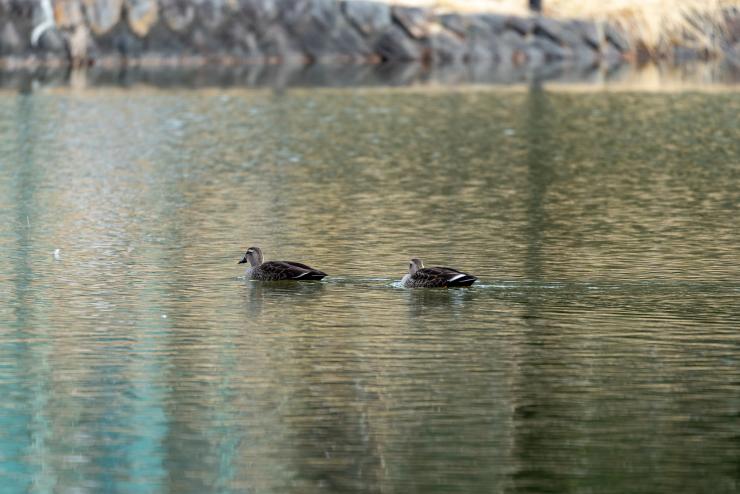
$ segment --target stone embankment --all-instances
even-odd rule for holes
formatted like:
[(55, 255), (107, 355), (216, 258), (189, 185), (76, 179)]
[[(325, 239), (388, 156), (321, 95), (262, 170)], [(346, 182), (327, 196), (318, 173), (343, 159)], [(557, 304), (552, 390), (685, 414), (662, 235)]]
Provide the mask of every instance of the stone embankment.
[(534, 68), (554, 62), (568, 63), (576, 66), (612, 65), (632, 56), (634, 51), (624, 35), (612, 26), (577, 20), (561, 21), (539, 16), (521, 17), (487, 14), (465, 15), (451, 13), (439, 14), (426, 9), (395, 6), (367, 1), (311, 0), (0, 0), (0, 68), (68, 65), (131, 66), (190, 66), (208, 63), (235, 65), (254, 63), (344, 63), (417, 61), (433, 64), (482, 62)]

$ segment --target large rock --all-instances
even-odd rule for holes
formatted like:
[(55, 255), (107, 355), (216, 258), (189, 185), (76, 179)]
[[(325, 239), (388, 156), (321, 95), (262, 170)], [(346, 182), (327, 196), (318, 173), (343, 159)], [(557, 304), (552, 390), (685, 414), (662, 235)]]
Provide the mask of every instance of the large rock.
[(342, 1), (342, 8), (346, 17), (360, 32), (366, 36), (376, 35), (382, 32), (391, 25), (391, 11), (389, 6), (385, 4), (362, 0)]
[(226, 22), (226, 6), (223, 0), (210, 0), (200, 3), (197, 7), (196, 12), (196, 16), (202, 26), (208, 31), (218, 35)]
[(112, 29), (120, 20), (123, 6), (123, 0), (83, 0), (86, 15), (88, 20), (88, 24), (93, 33), (97, 35), (103, 35)]
[(578, 33), (583, 41), (591, 47), (596, 50), (600, 49), (602, 42), (598, 27), (595, 23), (590, 21), (573, 20), (568, 23), (572, 31)]
[(386, 61), (409, 61), (420, 60), (425, 57), (425, 49), (422, 43), (409, 37), (404, 30), (397, 26), (390, 26), (378, 39), (375, 46), (375, 50), (382, 59)]
[(566, 48), (561, 46), (555, 42), (550, 37), (544, 36), (538, 36), (530, 40), (530, 45), (542, 51), (546, 61), (558, 61), (573, 58), (572, 51)]
[[(141, 40), (144, 44), (144, 51), (151, 53), (156, 53), (162, 55), (177, 55), (185, 53), (190, 53), (192, 50), (192, 34), (193, 30), (192, 26), (187, 30), (187, 35), (174, 32), (167, 22), (157, 22), (151, 29), (145, 39)], [(136, 47), (135, 41), (139, 39), (126, 28), (124, 33), (120, 35), (126, 38), (136, 38), (133, 40), (126, 40), (127, 46)]]
[(481, 19), (479, 15), (471, 18), (467, 28), (465, 38), (468, 45), (468, 50), (467, 59), (472, 62), (491, 61), (497, 58), (497, 36), (494, 32), (489, 23)]
[(87, 26), (81, 25), (77, 25), (72, 31), (67, 38), (67, 42), (69, 53), (71, 60), (74, 65), (84, 65), (89, 58), (90, 51), (94, 44)]
[(467, 32), (469, 22), (467, 18), (459, 14), (453, 13), (439, 15), (439, 21), (442, 26), (460, 36), (464, 37)]
[(572, 30), (568, 24), (549, 18), (540, 16), (536, 18), (534, 29), (534, 34), (542, 37), (546, 37), (557, 44), (563, 46), (574, 46), (580, 42), (580, 34)]
[(231, 0), (235, 5), (235, 15), (238, 21), (246, 21), (253, 31), (262, 33), (266, 29), (278, 18), (280, 11), (277, 0)]
[(703, 50), (684, 46), (674, 46), (672, 55), (674, 63), (679, 64), (703, 59), (705, 55)]
[(507, 65), (510, 64), (521, 65), (526, 59), (527, 44), (524, 37), (516, 31), (511, 30), (507, 30), (498, 38), (497, 49), (497, 54), (498, 60)]
[(161, 16), (168, 28), (179, 33), (184, 33), (191, 25), (195, 18), (196, 9), (194, 4), (188, 0), (160, 0), (161, 8)]
[(258, 61), (262, 59), (262, 54), (260, 50), (256, 35), (247, 28), (243, 23), (237, 22), (233, 22), (229, 24), (225, 34), (231, 42), (225, 48), (233, 54), (253, 61)]
[(282, 12), (282, 19), (307, 55), (314, 61), (327, 62), (367, 59), (372, 53), (372, 49), (364, 38), (345, 19), (341, 12), (338, 4), (333, 0), (308, 0), (303, 2), (297, 2), (290, 8), (285, 8)]
[(506, 28), (515, 31), (521, 35), (527, 35), (533, 31), (535, 24), (534, 18), (513, 16), (506, 17), (505, 26)]
[(589, 44), (584, 42), (572, 47), (573, 52), (573, 56), (577, 65), (587, 67), (598, 65), (599, 57), (599, 51)]
[(724, 30), (729, 46), (740, 41), (740, 8), (736, 7), (727, 7), (724, 11), (724, 16), (725, 26)]
[(21, 53), (25, 47), (25, 44), (14, 26), (13, 21), (4, 21), (0, 26), (0, 55), (15, 55)]
[(129, 26), (134, 33), (140, 37), (145, 37), (151, 28), (158, 20), (158, 6), (156, 0), (125, 0), (126, 15)]
[(41, 36), (38, 41), (38, 49), (45, 54), (60, 57), (65, 56), (67, 51), (67, 43), (65, 38), (60, 30), (54, 27), (46, 30)]
[(630, 50), (630, 45), (623, 33), (617, 27), (607, 23), (604, 27), (606, 40), (614, 46), (619, 52), (624, 53)]
[(621, 64), (623, 59), (622, 54), (613, 44), (607, 43), (602, 52), (602, 58), (608, 67), (615, 67)]
[(432, 52), (432, 56), (435, 62), (459, 64), (465, 62), (469, 55), (467, 43), (450, 31), (441, 28), (434, 31), (430, 38), (430, 44)]
[(508, 18), (502, 15), (492, 14), (481, 14), (474, 17), (475, 18), (488, 25), (494, 34), (498, 35), (504, 32), (509, 26), (510, 22), (519, 29), (530, 29), (527, 19), (512, 18)]
[(58, 28), (70, 28), (82, 24), (84, 21), (84, 15), (82, 11), (82, 6), (79, 0), (56, 0), (53, 5), (55, 23)]
[(38, 0), (34, 1), (24, 0), (0, 0), (0, 19), (4, 19), (8, 20), (12, 18), (16, 20), (27, 19), (33, 15), (33, 11), (38, 7)]
[(392, 9), (392, 15), (396, 22), (401, 25), (404, 29), (412, 38), (419, 39), (425, 38), (429, 35), (431, 22), (434, 20), (430, 9), (426, 9), (411, 7), (394, 6)]
[(544, 65), (547, 60), (547, 56), (542, 48), (536, 43), (532, 42), (533, 43), (528, 44), (524, 51), (526, 64), (530, 67), (538, 67)]
[(260, 51), (268, 62), (273, 63), (277, 62), (300, 63), (307, 61), (305, 55), (291, 37), (284, 26), (279, 23), (273, 23), (264, 32), (258, 40)]
[[(145, 40), (133, 33), (126, 23), (120, 23), (104, 36), (96, 38), (99, 54), (109, 59), (112, 57), (118, 57), (122, 60), (127, 60), (139, 57), (143, 54), (144, 48)], [(159, 50), (150, 50), (154, 52)]]
[(304, 0), (286, 4), (281, 11), (281, 18), (287, 25), (293, 29), (298, 29), (309, 24), (313, 24), (325, 30), (330, 30), (342, 17), (338, 4), (333, 0)]
[(740, 67), (740, 41), (739, 41), (728, 47), (725, 51), (725, 55), (727, 59), (732, 65), (736, 67)]

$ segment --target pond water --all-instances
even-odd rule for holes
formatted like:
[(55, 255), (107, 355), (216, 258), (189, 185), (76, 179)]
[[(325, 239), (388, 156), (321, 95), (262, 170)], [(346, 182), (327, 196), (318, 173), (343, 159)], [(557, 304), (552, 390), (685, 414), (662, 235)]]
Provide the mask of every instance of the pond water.
[[(156, 90), (139, 87), (0, 94), (0, 492), (24, 492), (296, 492), (601, 492), (737, 492), (740, 488), (740, 97), (737, 92), (644, 93), (555, 91), (541, 88), (253, 89)], [(250, 244), (263, 247), (266, 258), (302, 261), (330, 273), (322, 283), (264, 285), (244, 280), (238, 260)], [(481, 278), (471, 289), (409, 290), (396, 286), (413, 256), (431, 265), (452, 265)]]

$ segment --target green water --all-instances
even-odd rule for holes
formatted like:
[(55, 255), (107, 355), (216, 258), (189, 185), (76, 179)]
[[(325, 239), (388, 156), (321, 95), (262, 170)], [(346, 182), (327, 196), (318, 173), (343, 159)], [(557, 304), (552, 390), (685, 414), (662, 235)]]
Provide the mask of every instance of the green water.
[[(653, 94), (444, 89), (160, 91), (141, 89), (0, 93), (0, 492), (344, 493), (635, 492), (740, 492), (740, 95), (736, 93)], [(245, 282), (238, 261), (249, 245), (261, 245), (267, 258), (303, 261), (331, 274), (323, 282), (291, 286)], [(480, 283), (468, 290), (406, 290), (397, 286), (411, 256), (477, 274)]]

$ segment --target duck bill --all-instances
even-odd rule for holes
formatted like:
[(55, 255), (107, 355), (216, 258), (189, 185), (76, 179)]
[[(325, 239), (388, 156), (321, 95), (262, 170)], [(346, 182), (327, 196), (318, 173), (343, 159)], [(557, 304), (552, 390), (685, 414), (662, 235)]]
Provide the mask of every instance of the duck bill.
[(246, 263), (247, 261), (247, 259), (245, 255), (239, 262), (238, 260), (238, 264)]

